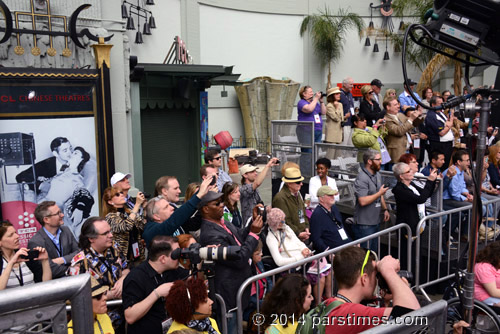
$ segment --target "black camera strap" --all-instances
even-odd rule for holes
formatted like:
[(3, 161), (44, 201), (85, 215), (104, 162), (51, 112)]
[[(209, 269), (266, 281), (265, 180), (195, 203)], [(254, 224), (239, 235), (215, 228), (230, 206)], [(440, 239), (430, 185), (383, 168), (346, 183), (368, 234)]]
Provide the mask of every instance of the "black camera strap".
[(347, 303), (352, 303), (352, 301), (346, 297), (339, 293), (338, 294), (337, 292), (336, 297), (341, 299)]
[[(24, 286), (23, 275), (21, 265), (22, 267), (22, 263), (19, 263), (19, 277), (16, 273), (14, 269), (14, 267), (12, 267), (12, 272), (16, 277), (20, 285), (20, 286)], [(7, 258), (6, 260), (5, 257), (2, 256), (3, 261), (4, 261), (8, 264)], [(2, 269), (3, 267), (3, 262), (2, 264)]]

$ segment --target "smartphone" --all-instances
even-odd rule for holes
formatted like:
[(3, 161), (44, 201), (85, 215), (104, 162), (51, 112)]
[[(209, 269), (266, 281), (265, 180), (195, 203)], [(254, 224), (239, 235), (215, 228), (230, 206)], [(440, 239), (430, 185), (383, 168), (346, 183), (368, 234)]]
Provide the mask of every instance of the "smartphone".
[(27, 257), (26, 255), (20, 255), (20, 256), (22, 259), (33, 260), (39, 257), (39, 250), (30, 250), (29, 249)]
[(209, 185), (212, 186), (216, 184), (216, 178), (214, 174), (212, 177), (212, 180)]
[(265, 208), (263, 207), (258, 207), (258, 214), (261, 216), (263, 216)]
[(386, 183), (385, 182), (384, 187), (389, 188), (390, 188), (390, 183)]

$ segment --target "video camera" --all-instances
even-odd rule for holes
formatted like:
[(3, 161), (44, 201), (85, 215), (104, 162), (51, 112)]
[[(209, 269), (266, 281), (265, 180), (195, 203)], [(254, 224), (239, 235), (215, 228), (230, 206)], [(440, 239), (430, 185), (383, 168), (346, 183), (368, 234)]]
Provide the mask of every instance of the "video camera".
[(194, 243), (189, 246), (189, 248), (180, 248), (176, 249), (171, 253), (171, 257), (173, 260), (182, 259), (186, 259), (190, 260), (191, 264), (195, 265), (199, 263), (203, 260), (208, 261), (215, 261), (238, 260), (240, 257), (239, 253), (241, 246), (214, 247), (203, 247), (198, 243)]

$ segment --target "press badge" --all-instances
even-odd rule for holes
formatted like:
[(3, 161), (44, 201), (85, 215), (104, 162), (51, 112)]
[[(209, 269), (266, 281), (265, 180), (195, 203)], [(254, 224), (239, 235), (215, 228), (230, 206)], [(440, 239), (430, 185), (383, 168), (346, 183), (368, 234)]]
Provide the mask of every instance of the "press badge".
[(132, 248), (134, 256), (134, 258), (140, 257), (139, 256), (140, 254), (138, 244), (137, 242), (136, 242), (132, 244)]
[(381, 203), (379, 202), (378, 201), (375, 205), (376, 208), (381, 207)]
[(342, 239), (343, 240), (347, 240), (348, 238), (348, 237), (344, 229), (342, 228), (338, 230), (339, 233)]
[(317, 114), (314, 115), (315, 123), (319, 123), (317, 124), (321, 123), (321, 120), (319, 115)]

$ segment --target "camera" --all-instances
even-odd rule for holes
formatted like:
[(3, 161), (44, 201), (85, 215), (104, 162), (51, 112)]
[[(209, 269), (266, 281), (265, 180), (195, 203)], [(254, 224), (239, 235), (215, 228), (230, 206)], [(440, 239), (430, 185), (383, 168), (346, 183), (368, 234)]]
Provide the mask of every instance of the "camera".
[(320, 94), (321, 92), (321, 98), (323, 98), (327, 96), (327, 94), (321, 91)]
[[(377, 273), (378, 285), (381, 290), (385, 290), (387, 294), (391, 294), (391, 293), (390, 289), (386, 281), (383, 276), (379, 273)], [(408, 282), (408, 283), (412, 284), (413, 280), (413, 273), (410, 272), (405, 270), (401, 270), (396, 273), (402, 278), (404, 277)]]
[(216, 176), (214, 175), (212, 175), (212, 180), (209, 185), (212, 186), (216, 184), (217, 180), (216, 181)]
[(39, 257), (39, 250), (30, 250), (29, 249), (27, 257), (26, 255), (21, 255), (19, 256), (23, 259), (31, 260), (34, 260)]
[(186, 259), (190, 260), (191, 264), (194, 265), (199, 263), (203, 260), (210, 261), (215, 261), (238, 260), (240, 257), (239, 253), (240, 251), (240, 246), (214, 247), (203, 247), (198, 243), (194, 243), (189, 246), (189, 248), (180, 248), (176, 249), (172, 252), (170, 257), (174, 260), (181, 259)]
[(265, 206), (263, 202), (260, 202), (256, 204), (261, 204), (264, 206), (262, 207), (257, 207), (258, 213), (258, 215), (262, 217), (262, 220), (264, 224), (266, 223), (267, 219), (267, 211)]

